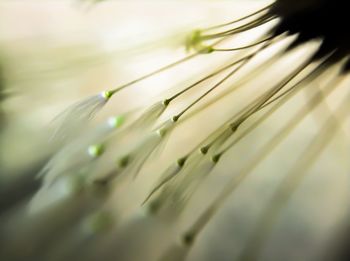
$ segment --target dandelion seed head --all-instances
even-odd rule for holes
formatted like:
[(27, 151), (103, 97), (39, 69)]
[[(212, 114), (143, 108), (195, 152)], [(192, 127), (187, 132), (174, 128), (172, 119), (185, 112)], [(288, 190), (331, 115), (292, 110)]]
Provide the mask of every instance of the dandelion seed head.
[[(107, 259), (104, 250), (110, 251), (115, 256), (120, 255), (113, 243), (127, 247), (126, 252), (139, 243), (146, 246), (144, 239), (158, 236), (149, 222), (167, 223), (179, 241), (171, 245), (170, 252), (159, 246), (159, 256), (168, 258), (174, 254), (176, 260), (185, 260), (194, 247), (194, 242), (223, 206), (230, 194), (241, 192), (244, 197), (235, 197), (238, 205), (246, 205), (244, 193), (253, 193), (255, 201), (260, 192), (249, 186), (249, 181), (262, 182), (256, 174), (267, 159), (271, 160), (276, 179), (283, 175), (285, 166), (270, 156), (288, 137), (305, 116), (309, 115), (316, 106), (315, 99), (306, 97), (305, 107), (293, 106), (299, 112), (290, 119), (290, 114), (284, 114), (287, 124), (274, 132), (260, 132), (267, 142), (260, 146), (261, 142), (253, 139), (237, 144), (284, 103), (278, 102), (290, 99), (301, 87), (311, 86), (332, 65), (350, 53), (348, 32), (336, 32), (336, 28), (347, 23), (345, 1), (311, 0), (299, 1), (277, 0), (271, 4), (245, 18), (205, 29), (197, 29), (187, 36), (185, 44), (186, 50), (193, 52), (189, 57), (165, 66), (109, 91), (104, 91), (71, 107), (62, 117), (62, 128), (71, 139), (42, 170), (46, 174), (43, 186), (33, 198), (38, 207), (56, 206), (62, 201), (75, 207), (75, 199), (82, 195), (89, 203), (89, 209), (74, 220), (83, 236), (76, 232), (76, 226), (63, 236), (59, 230), (54, 243), (49, 242), (50, 250), (60, 251), (63, 245), (73, 252), (79, 248), (83, 253), (86, 241), (93, 248), (86, 253), (104, 252), (100, 259)], [(226, 52), (230, 62), (213, 71), (209, 62), (209, 74), (194, 84), (182, 86), (181, 91), (154, 104), (148, 104), (136, 113), (144, 111), (121, 131), (117, 130), (124, 125), (124, 116), (111, 117), (100, 126), (87, 125), (88, 121), (119, 91), (150, 77), (155, 76), (200, 54), (207, 54), (219, 52)], [(246, 252), (257, 256), (267, 238), (264, 224), (274, 225), (267, 214), (263, 223), (253, 219), (251, 212), (246, 220), (258, 223), (252, 234), (259, 240), (246, 243)], [(221, 99), (230, 92), (225, 92), (219, 97), (221, 87), (234, 90), (242, 81), (244, 86), (227, 106), (208, 114), (210, 104), (226, 105)], [(311, 154), (306, 150), (295, 164), (301, 183), (310, 161), (302, 157), (309, 154), (318, 158), (316, 150), (324, 145), (314, 147)], [(197, 107), (206, 113), (199, 125), (192, 124), (183, 132), (176, 133), (179, 125), (196, 116), (195, 120), (200, 119), (193, 110)], [(143, 202), (137, 218), (147, 225), (147, 231), (131, 221), (129, 214), (133, 212)], [(246, 33), (252, 41), (243, 46), (217, 46), (222, 44), (229, 45), (232, 38), (243, 39)], [(96, 204), (95, 188), (109, 195), (107, 204)], [(110, 240), (116, 238), (95, 235), (116, 228), (118, 240)], [(320, 105), (323, 97), (329, 95), (331, 88), (322, 88), (318, 95)], [(170, 135), (174, 140), (175, 154), (170, 145), (161, 151)], [(272, 55), (265, 49), (274, 48), (282, 42), (287, 44)], [(142, 178), (150, 182), (150, 190), (147, 195), (140, 186), (144, 186)], [(167, 108), (171, 106), (184, 105), (174, 116)], [(269, 202), (265, 201), (267, 207), (276, 217), (282, 210), (282, 205), (277, 209), (269, 208)], [(262, 25), (267, 25), (258, 37), (253, 30)], [(115, 220), (119, 215), (126, 222), (114, 227)], [(240, 238), (240, 233), (231, 236), (240, 244), (247, 242)], [(229, 158), (226, 152), (237, 149), (236, 158)], [(182, 137), (192, 133), (191, 142), (183, 142)], [(134, 237), (128, 237), (132, 232), (143, 236), (136, 242)], [(169, 157), (170, 166), (162, 164), (163, 156)], [(336, 121), (331, 121), (331, 130), (324, 133), (335, 132)], [(253, 176), (241, 190), (241, 185), (248, 176)], [(300, 59), (286, 59), (301, 52)], [(324, 135), (319, 137), (314, 144), (322, 144)], [(284, 206), (288, 203), (277, 196), (277, 201)], [(226, 116), (221, 122), (217, 121), (219, 113)], [(160, 174), (153, 181), (148, 173)], [(217, 187), (215, 181), (221, 179), (221, 174), (226, 175)], [(115, 206), (118, 211), (118, 216), (110, 214)], [(187, 223), (187, 214), (191, 214), (191, 224)], [(243, 207), (233, 214), (248, 211)], [(262, 187), (269, 190), (274, 189), (264, 183)], [(270, 66), (278, 72), (270, 78), (266, 75), (275, 73)], [(258, 77), (268, 79), (260, 84)], [(62, 211), (60, 218), (64, 219), (66, 214)], [(314, 73), (311, 68), (321, 68)], [(182, 224), (189, 229), (182, 231)], [(270, 104), (277, 107), (269, 110)], [(163, 115), (168, 121), (161, 121)], [(212, 128), (206, 134), (206, 127)], [(307, 48), (313, 43), (315, 48)], [(95, 129), (89, 135), (89, 129)], [(226, 173), (220, 173), (222, 167)], [(301, 84), (294, 84), (300, 79)], [(67, 242), (60, 242), (67, 237)], [(217, 248), (210, 246), (210, 251)], [(287, 66), (278, 68), (279, 64)], [(18, 218), (20, 224), (24, 219)], [(238, 51), (234, 56), (229, 54)]]
[(315, 59), (321, 58), (333, 51), (335, 54), (332, 62), (335, 63), (339, 61), (346, 56), (350, 54), (350, 35), (348, 30), (342, 30), (345, 24), (349, 24), (348, 7), (347, 1), (339, 0), (326, 0), (318, 1), (314, 0), (300, 1), (297, 2), (289, 0), (277, 0), (270, 9), (270, 13), (279, 17), (280, 17), (280, 21), (276, 26), (274, 30), (276, 35), (287, 31), (290, 34), (299, 34), (295, 41), (294, 46), (303, 44), (311, 40), (317, 39), (321, 39), (322, 41), (318, 51), (315, 55)]

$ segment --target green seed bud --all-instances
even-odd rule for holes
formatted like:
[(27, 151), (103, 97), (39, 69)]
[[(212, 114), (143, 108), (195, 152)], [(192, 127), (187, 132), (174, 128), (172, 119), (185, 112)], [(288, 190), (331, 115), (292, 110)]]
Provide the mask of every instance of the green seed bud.
[(105, 100), (109, 100), (112, 96), (114, 94), (110, 91), (103, 91), (102, 93), (101, 91), (101, 95)]
[(124, 122), (125, 118), (122, 116), (117, 116), (113, 117), (110, 117), (108, 120), (108, 124), (113, 128), (118, 128), (122, 126)]
[(104, 149), (102, 144), (94, 144), (96, 145), (92, 145), (88, 147), (88, 153), (91, 157), (95, 158), (99, 156), (103, 153)]

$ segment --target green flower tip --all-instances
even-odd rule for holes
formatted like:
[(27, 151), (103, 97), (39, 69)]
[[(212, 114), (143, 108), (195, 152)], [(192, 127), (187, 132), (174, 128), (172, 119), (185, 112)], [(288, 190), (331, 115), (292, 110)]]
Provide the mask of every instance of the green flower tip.
[(202, 46), (198, 47), (199, 50), (198, 51), (199, 53), (204, 54), (208, 54), (214, 52), (214, 48), (211, 46)]
[(240, 124), (235, 122), (236, 123), (232, 123), (228, 126), (230, 127), (232, 132), (235, 132), (238, 128)]
[(176, 115), (171, 118), (172, 122), (177, 122), (180, 116)]
[(162, 101), (162, 103), (165, 107), (169, 105), (170, 101), (169, 99), (166, 99)]
[(71, 195), (77, 194), (78, 193), (83, 189), (84, 185), (84, 179), (79, 175), (75, 175), (70, 177), (66, 180), (66, 187), (70, 194)]
[(99, 156), (103, 153), (104, 149), (103, 145), (101, 144), (94, 144), (96, 145), (92, 145), (88, 147), (88, 153), (91, 157), (95, 158)]
[(119, 128), (124, 123), (125, 119), (123, 116), (114, 116), (116, 117), (112, 117), (108, 119), (108, 124), (113, 128)]
[(208, 152), (209, 148), (209, 146), (204, 146), (200, 148), (200, 153), (204, 155)]
[(185, 233), (187, 234), (183, 235), (181, 239), (183, 244), (186, 246), (188, 246), (192, 245), (195, 239), (195, 236), (191, 233)]
[(160, 137), (164, 137), (167, 131), (165, 127), (161, 128), (160, 127), (157, 131), (156, 129), (156, 134)]
[(93, 233), (98, 233), (106, 231), (112, 226), (113, 222), (113, 218), (111, 214), (106, 212), (98, 212), (87, 218), (87, 219), (85, 222), (85, 226), (88, 230), (89, 231)]
[(201, 31), (197, 29), (193, 31), (187, 36), (185, 46), (187, 51), (189, 51), (199, 45), (201, 45), (201, 40), (202, 42), (201, 35)]
[(128, 165), (130, 160), (130, 156), (128, 155), (126, 155), (124, 156), (119, 159), (118, 158), (117, 164), (120, 168), (124, 168)]
[(187, 157), (183, 157), (177, 160), (178, 167), (179, 165), (180, 167), (184, 166), (185, 163), (187, 159)]
[(101, 96), (106, 100), (108, 100), (112, 97), (113, 93), (112, 91), (103, 91), (102, 93), (101, 91)]
[(222, 155), (223, 154), (218, 154), (214, 155), (211, 159), (212, 159), (212, 162), (216, 164), (220, 159)]
[(202, 32), (199, 30), (194, 30), (186, 39), (186, 41), (185, 46), (187, 51), (194, 50), (202, 54), (208, 54), (214, 52), (215, 50), (212, 46), (208, 46), (204, 44), (203, 45), (203, 41)]
[(148, 204), (147, 208), (147, 212), (151, 214), (154, 214), (160, 209), (161, 205), (161, 201), (158, 199), (152, 201)]

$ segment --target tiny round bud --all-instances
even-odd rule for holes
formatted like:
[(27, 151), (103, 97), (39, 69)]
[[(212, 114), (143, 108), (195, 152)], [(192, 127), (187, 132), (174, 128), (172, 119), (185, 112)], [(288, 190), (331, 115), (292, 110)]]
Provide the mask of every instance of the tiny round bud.
[(117, 163), (118, 167), (123, 168), (124, 168), (128, 165), (130, 160), (130, 156), (128, 155), (126, 155), (124, 156), (119, 159), (118, 159)]
[(168, 106), (170, 102), (170, 100), (168, 99), (166, 99), (162, 101), (162, 103), (164, 106)]
[(215, 49), (211, 46), (201, 46), (197, 49), (199, 49), (198, 52), (202, 54), (209, 54), (215, 51)]
[(166, 129), (164, 128), (160, 128), (156, 130), (156, 134), (160, 137), (164, 137), (164, 136), (166, 133)]
[(209, 148), (209, 146), (204, 146), (200, 148), (200, 153), (204, 155), (208, 152)]
[(202, 39), (201, 38), (201, 31), (199, 30), (194, 30), (192, 33), (187, 36), (186, 41), (186, 50), (188, 51), (192, 49), (201, 44)]
[(113, 128), (118, 128), (123, 125), (124, 121), (125, 120), (123, 116), (113, 116), (115, 117), (110, 117), (108, 120), (108, 125)]
[(179, 116), (177, 115), (175, 116), (174, 116), (171, 118), (172, 122), (177, 122), (179, 118)]
[(177, 160), (177, 162), (178, 166), (182, 167), (185, 163), (187, 159), (187, 157), (183, 157)]
[(99, 233), (107, 231), (113, 224), (113, 218), (111, 214), (107, 212), (99, 212), (94, 214), (93, 214), (87, 218), (83, 224), (84, 227), (87, 232), (92, 233)]
[(103, 153), (104, 149), (102, 144), (94, 144), (96, 145), (92, 145), (88, 147), (88, 153), (91, 157), (95, 158), (99, 156)]
[(105, 91), (101, 92), (102, 99), (103, 97), (106, 101), (109, 100), (112, 96), (114, 94), (110, 91)]
[(220, 159), (222, 155), (223, 154), (218, 154), (214, 155), (211, 159), (213, 163), (217, 163)]

